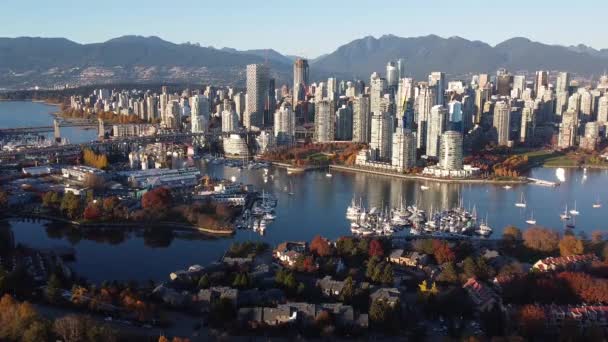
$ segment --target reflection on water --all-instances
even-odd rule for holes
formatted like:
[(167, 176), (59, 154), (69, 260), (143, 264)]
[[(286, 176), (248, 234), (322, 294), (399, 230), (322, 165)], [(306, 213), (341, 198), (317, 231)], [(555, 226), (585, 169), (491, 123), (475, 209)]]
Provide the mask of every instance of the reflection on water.
[[(480, 217), (488, 217), (489, 224), (494, 228), (494, 237), (500, 237), (503, 228), (511, 223), (524, 229), (532, 211), (538, 224), (562, 231), (565, 227), (559, 216), (566, 204), (571, 208), (575, 200), (580, 214), (576, 219), (576, 231), (583, 231), (589, 234), (595, 230), (607, 228), (608, 214), (607, 210), (591, 208), (598, 197), (603, 200), (608, 199), (608, 191), (605, 185), (608, 178), (608, 171), (588, 171), (586, 175), (580, 170), (565, 170), (566, 181), (558, 188), (529, 185), (514, 186), (510, 191), (494, 185), (469, 185), (423, 182), (352, 173), (334, 172), (332, 178), (327, 178), (324, 171), (287, 175), (283, 169), (271, 169), (265, 184), (262, 170), (242, 170), (215, 165), (206, 165), (201, 161), (196, 161), (203, 173), (228, 179), (234, 176), (237, 180), (275, 194), (278, 200), (276, 220), (268, 226), (265, 237), (244, 229), (231, 238), (209, 238), (199, 234), (148, 229), (135, 231), (93, 230), (84, 232), (59, 225), (40, 222), (28, 222), (10, 221), (16, 241), (42, 247), (68, 244), (74, 246), (77, 254), (73, 267), (78, 273), (94, 281), (109, 279), (144, 281), (150, 279), (165, 280), (170, 272), (195, 264), (205, 264), (218, 259), (232, 242), (250, 240), (263, 241), (273, 245), (286, 240), (310, 240), (316, 235), (322, 235), (331, 239), (350, 234), (349, 224), (345, 217), (345, 210), (353, 198), (360, 199), (367, 206), (397, 206), (401, 204), (416, 204), (425, 209), (454, 207), (462, 200), (463, 205), (470, 208), (475, 206)], [(532, 172), (531, 177), (556, 181), (555, 169), (537, 169)], [(526, 199), (527, 208), (514, 207), (522, 193)], [(420, 184), (426, 184), (430, 189), (422, 191)], [(293, 196), (287, 194), (293, 188)]]

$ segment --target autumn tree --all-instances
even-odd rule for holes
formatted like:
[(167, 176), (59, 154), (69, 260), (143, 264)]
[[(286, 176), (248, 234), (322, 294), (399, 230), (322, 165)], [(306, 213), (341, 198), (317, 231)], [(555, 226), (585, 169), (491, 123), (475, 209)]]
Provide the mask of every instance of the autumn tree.
[(576, 237), (569, 235), (562, 238), (559, 242), (560, 256), (580, 255), (584, 253), (584, 248), (583, 241), (576, 238)]
[(375, 239), (371, 241), (369, 245), (369, 249), (368, 253), (370, 257), (374, 257), (374, 256), (378, 257), (382, 257), (384, 254), (384, 248), (381, 242), (381, 241)]
[(328, 240), (318, 235), (313, 238), (313, 239), (310, 244), (310, 251), (321, 257), (329, 256), (331, 253), (331, 246)]
[(502, 237), (503, 241), (511, 246), (515, 243), (522, 240), (522, 233), (520, 229), (514, 226), (511, 225), (504, 228)]
[(149, 209), (153, 211), (165, 211), (171, 206), (173, 202), (173, 198), (171, 193), (169, 189), (164, 187), (160, 187), (149, 191), (145, 193), (142, 197), (142, 207), (145, 209)]
[(558, 233), (550, 229), (538, 226), (534, 226), (526, 230), (523, 235), (524, 245), (532, 250), (544, 253), (551, 253), (557, 251), (559, 247), (559, 242), (560, 238)]
[(519, 309), (518, 315), (518, 319), (523, 332), (525, 336), (531, 337), (536, 336), (542, 332), (543, 330), (546, 319), (545, 313), (543, 309), (536, 305), (525, 305)]
[(62, 199), (60, 209), (71, 219), (75, 219), (80, 215), (81, 201), (79, 197), (70, 192), (64, 194)]
[(448, 262), (453, 262), (456, 258), (455, 254), (450, 247), (446, 241), (433, 240), (433, 254), (438, 264), (442, 264)]
[(453, 262), (449, 262), (444, 265), (444, 266), (442, 270), (437, 279), (438, 280), (442, 282), (453, 283), (457, 283), (458, 281), (458, 274), (455, 266)]
[(8, 194), (7, 192), (0, 188), (0, 211), (2, 211), (8, 208)]

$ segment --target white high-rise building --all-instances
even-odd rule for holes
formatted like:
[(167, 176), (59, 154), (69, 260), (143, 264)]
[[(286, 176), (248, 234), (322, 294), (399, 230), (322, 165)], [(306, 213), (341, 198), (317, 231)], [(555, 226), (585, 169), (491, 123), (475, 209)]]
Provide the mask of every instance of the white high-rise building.
[(598, 102), (598, 110), (597, 121), (604, 124), (608, 123), (608, 94), (606, 94), (600, 98)]
[(397, 117), (403, 116), (405, 112), (406, 106), (407, 101), (414, 99), (415, 93), (415, 89), (414, 80), (411, 78), (402, 78), (399, 82), (396, 97), (397, 113)]
[(385, 79), (380, 77), (375, 71), (371, 76), (370, 81), (370, 112), (373, 114), (381, 114), (380, 103), (387, 88), (387, 83)]
[(368, 143), (370, 142), (370, 120), (371, 122), (370, 109), (369, 96), (365, 95), (359, 95), (353, 99), (353, 142)]
[(431, 113), (429, 119), (427, 123), (426, 146), (426, 155), (430, 157), (437, 157), (439, 154), (440, 142), (441, 134), (445, 131), (445, 127), (447, 115), (447, 109), (440, 105), (436, 105), (431, 109)]
[(507, 146), (509, 143), (510, 123), (510, 119), (511, 107), (509, 102), (505, 101), (499, 101), (495, 103), (493, 115), (493, 126), (496, 131), (497, 141), (498, 145)]
[(239, 124), (238, 120), (238, 116), (234, 110), (230, 109), (226, 109), (221, 112), (222, 126), (222, 132), (227, 133), (233, 132), (237, 131)]
[(568, 100), (568, 107), (567, 111), (574, 112), (577, 116), (580, 114), (581, 102), (581, 94), (577, 92), (571, 95)]
[(165, 127), (172, 129), (176, 129), (180, 128), (181, 124), (181, 114), (179, 101), (173, 100), (167, 103), (166, 109), (165, 124), (164, 122)]
[(567, 148), (571, 147), (576, 146), (577, 142), (578, 122), (578, 114), (573, 111), (567, 111), (562, 114), (562, 122), (560, 126), (558, 141), (558, 148)]
[(439, 155), (439, 165), (442, 169), (451, 171), (463, 169), (463, 138), (461, 132), (451, 131), (446, 131), (441, 136), (441, 143)]
[(334, 125), (335, 127), (334, 108), (333, 101), (326, 98), (315, 102), (315, 118), (314, 122), (315, 124), (314, 141), (320, 143), (329, 142), (334, 140)]
[(436, 104), (436, 96), (434, 88), (430, 87), (426, 84), (421, 84), (414, 108), (414, 114), (417, 125), (417, 148), (422, 149), (426, 147), (428, 121), (430, 116), (431, 110)]
[(246, 103), (246, 99), (245, 94), (241, 93), (243, 92), (238, 92), (233, 95), (233, 98), (235, 110), (239, 118), (239, 122), (242, 123), (244, 112), (245, 114)]
[(589, 90), (585, 89), (579, 89), (579, 93), (581, 94), (580, 99), (580, 118), (583, 122), (587, 122), (591, 121), (594, 115), (594, 104), (595, 98)]
[(247, 103), (245, 115), (243, 115), (243, 125), (248, 131), (253, 127), (260, 128), (263, 124), (264, 112), (267, 107), (269, 80), (269, 71), (268, 67), (262, 64), (248, 64), (246, 73), (247, 79)]
[(567, 94), (569, 90), (570, 80), (570, 76), (568, 72), (560, 72), (558, 75), (555, 89), (557, 93), (558, 93), (562, 92)]
[(286, 102), (283, 102), (280, 107), (275, 111), (274, 118), (274, 132), (276, 143), (277, 145), (290, 146), (295, 143), (295, 114), (290, 104)]
[(327, 83), (327, 98), (328, 96), (331, 101), (335, 100), (337, 96), (337, 79), (335, 78), (328, 78)]
[(408, 129), (402, 127), (398, 127), (392, 138), (392, 166), (396, 168), (399, 172), (403, 172), (415, 166), (416, 162), (416, 140), (415, 133)]
[(381, 112), (377, 114), (372, 113), (371, 120), (371, 126), (370, 149), (373, 159), (378, 160), (386, 160), (391, 157), (392, 142), (391, 142), (393, 130), (393, 116), (388, 112)]

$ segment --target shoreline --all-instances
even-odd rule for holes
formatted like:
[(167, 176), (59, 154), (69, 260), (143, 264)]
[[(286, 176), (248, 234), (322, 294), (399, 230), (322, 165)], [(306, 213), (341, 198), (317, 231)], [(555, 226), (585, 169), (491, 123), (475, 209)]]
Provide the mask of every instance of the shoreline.
[(30, 212), (26, 213), (17, 213), (7, 216), (7, 218), (13, 217), (16, 218), (32, 218), (45, 219), (51, 221), (64, 223), (84, 228), (104, 227), (111, 228), (144, 228), (146, 225), (155, 227), (170, 228), (172, 232), (174, 230), (185, 230), (199, 232), (205, 234), (224, 237), (233, 235), (236, 231), (235, 229), (229, 230), (220, 230), (195, 226), (176, 222), (163, 221), (157, 222), (129, 222), (117, 223), (91, 222), (91, 223), (75, 221), (60, 217)]
[(427, 176), (403, 174), (387, 172), (380, 170), (366, 169), (354, 167), (338, 165), (330, 165), (330, 169), (341, 171), (353, 172), (357, 172), (397, 178), (422, 181), (430, 181), (442, 183), (451, 183), (456, 184), (460, 183), (469, 184), (485, 184), (508, 185), (526, 184), (531, 182), (527, 180), (500, 180), (478, 179), (466, 179), (444, 178), (440, 178)]

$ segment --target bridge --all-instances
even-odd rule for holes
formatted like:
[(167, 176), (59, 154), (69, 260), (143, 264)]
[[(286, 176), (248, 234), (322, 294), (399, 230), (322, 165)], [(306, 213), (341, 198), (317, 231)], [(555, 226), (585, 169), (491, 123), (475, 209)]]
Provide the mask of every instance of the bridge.
[[(15, 135), (38, 134), (52, 132), (55, 130), (56, 126), (36, 126), (32, 127), (20, 127), (8, 128), (0, 129), (0, 136)], [(91, 120), (80, 120), (74, 121), (69, 120), (69, 121), (59, 121), (57, 127), (69, 127), (92, 128), (98, 128), (99, 125), (98, 122)]]
[(212, 139), (217, 137), (218, 133), (201, 133), (179, 132), (169, 132), (165, 133), (147, 136), (134, 136), (118, 137), (106, 140), (94, 141), (78, 144), (55, 145), (51, 146), (11, 151), (0, 151), (0, 160), (9, 160), (27, 156), (43, 156), (54, 157), (69, 154), (78, 153), (86, 148), (97, 149), (104, 148), (108, 149), (115, 148), (123, 148), (159, 142), (164, 143), (193, 141), (201, 144), (207, 139)]

